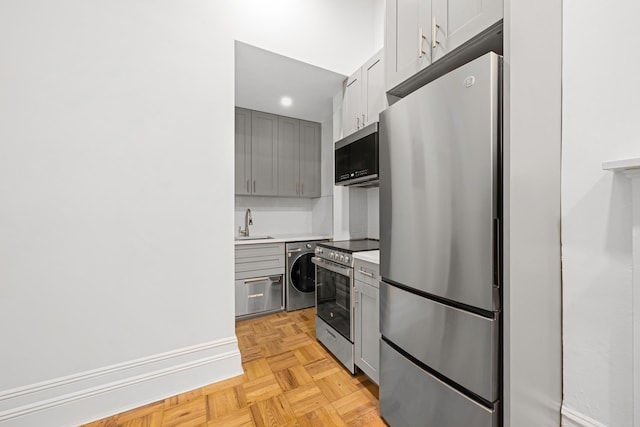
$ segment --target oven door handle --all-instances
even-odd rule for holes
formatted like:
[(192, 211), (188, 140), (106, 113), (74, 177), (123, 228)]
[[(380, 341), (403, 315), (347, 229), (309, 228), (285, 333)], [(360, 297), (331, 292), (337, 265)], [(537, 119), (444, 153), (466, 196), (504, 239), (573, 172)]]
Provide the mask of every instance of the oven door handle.
[(339, 266), (318, 257), (313, 257), (312, 262), (317, 266), (342, 275), (349, 277), (351, 277), (352, 269)]

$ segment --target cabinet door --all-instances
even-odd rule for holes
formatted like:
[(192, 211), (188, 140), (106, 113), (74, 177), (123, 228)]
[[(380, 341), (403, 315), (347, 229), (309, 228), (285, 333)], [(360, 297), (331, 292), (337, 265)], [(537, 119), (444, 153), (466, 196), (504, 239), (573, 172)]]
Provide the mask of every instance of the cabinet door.
[(235, 194), (242, 195), (246, 195), (251, 193), (251, 111), (237, 107), (235, 110)]
[(373, 381), (379, 385), (379, 340), (380, 336), (379, 327), (379, 289), (359, 281), (355, 281), (356, 293), (356, 320), (355, 343), (355, 364)]
[(274, 196), (278, 194), (278, 120), (278, 116), (271, 114), (254, 111), (252, 111), (252, 175), (251, 189), (253, 194), (257, 195)]
[(343, 101), (343, 137), (345, 137), (362, 127), (361, 106), (362, 88), (361, 73), (361, 69), (359, 69), (354, 74), (347, 79)]
[(436, 24), (436, 43), (433, 52), (433, 62), (454, 49), (460, 46), (503, 18), (503, 0), (433, 0), (433, 19)]
[(286, 117), (278, 116), (278, 195), (283, 196), (298, 196), (300, 193), (300, 120)]
[(430, 47), (432, 39), (431, 30), (431, 0), (386, 0), (386, 32), (385, 47), (386, 89), (389, 90), (401, 83), (414, 74), (431, 63), (431, 51)]
[(318, 123), (304, 121), (300, 121), (300, 192), (300, 196), (305, 197), (321, 197), (321, 125)]
[(383, 52), (381, 50), (362, 67), (362, 105), (364, 125), (378, 121), (380, 112), (386, 107), (386, 100), (384, 86), (384, 75)]

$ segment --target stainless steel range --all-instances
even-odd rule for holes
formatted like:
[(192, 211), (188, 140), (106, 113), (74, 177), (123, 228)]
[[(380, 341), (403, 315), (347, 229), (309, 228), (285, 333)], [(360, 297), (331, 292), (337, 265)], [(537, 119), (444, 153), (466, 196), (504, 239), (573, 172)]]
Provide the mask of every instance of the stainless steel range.
[(355, 373), (354, 356), (354, 311), (355, 299), (353, 259), (354, 252), (375, 250), (379, 249), (379, 241), (370, 239), (339, 241), (318, 243), (315, 252), (316, 256), (312, 260), (316, 267), (316, 331), (317, 339), (343, 363), (351, 373)]

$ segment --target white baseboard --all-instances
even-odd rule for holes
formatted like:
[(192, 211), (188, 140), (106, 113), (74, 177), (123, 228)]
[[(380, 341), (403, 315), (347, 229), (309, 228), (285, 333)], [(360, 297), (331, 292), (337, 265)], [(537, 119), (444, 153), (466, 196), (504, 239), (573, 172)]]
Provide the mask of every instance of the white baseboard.
[(595, 420), (589, 417), (567, 407), (563, 405), (561, 410), (562, 420), (561, 427), (607, 427), (606, 425)]
[(197, 345), (51, 380), (0, 392), (0, 425), (8, 427), (27, 427), (43, 425), (73, 426), (99, 419), (238, 375), (242, 374), (241, 360), (236, 337), (224, 339)]

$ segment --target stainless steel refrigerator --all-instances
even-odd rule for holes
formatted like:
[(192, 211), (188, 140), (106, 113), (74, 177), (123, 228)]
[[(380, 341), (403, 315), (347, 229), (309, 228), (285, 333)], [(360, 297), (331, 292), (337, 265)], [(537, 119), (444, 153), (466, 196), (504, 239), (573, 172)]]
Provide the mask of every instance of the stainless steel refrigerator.
[(380, 290), (381, 339), (380, 362), (380, 413), (391, 426), (468, 427), (501, 426), (502, 364), (501, 287), (501, 220), (502, 215), (501, 160), (501, 56), (489, 53), (445, 75), (398, 101), (382, 113), (380, 121), (380, 265), (382, 280)]

